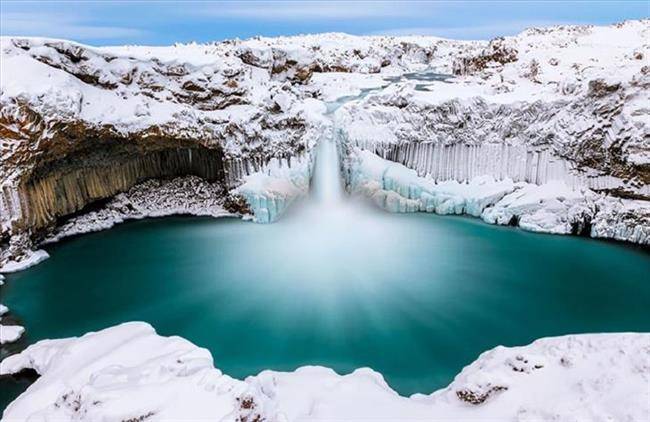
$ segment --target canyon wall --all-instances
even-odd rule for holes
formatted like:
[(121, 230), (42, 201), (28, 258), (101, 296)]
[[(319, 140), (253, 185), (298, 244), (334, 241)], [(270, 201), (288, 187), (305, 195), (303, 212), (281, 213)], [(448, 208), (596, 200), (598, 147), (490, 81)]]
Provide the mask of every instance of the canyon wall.
[(395, 212), (424, 211), (445, 214), (470, 213), (491, 223), (515, 225), (533, 231), (582, 234), (650, 245), (650, 137), (648, 95), (650, 77), (645, 40), (650, 33), (650, 21), (630, 21), (606, 27), (568, 26), (527, 30), (518, 35), (467, 46), (460, 54), (452, 55), (442, 68), (451, 74), (404, 75), (359, 100), (342, 105), (335, 113), (335, 124), (343, 144), (344, 168), (349, 189), (372, 197), (378, 205)]
[[(646, 39), (650, 33), (650, 21), (639, 20), (604, 27), (566, 26), (527, 30), (516, 36), (484, 41), (458, 41), (427, 37), (354, 37), (342, 33), (242, 40), (160, 47), (133, 46), (97, 48), (60, 40), (3, 37), (0, 41), (2, 82), (0, 97), (0, 250), (20, 238), (21, 249), (41, 231), (63, 219), (150, 179), (193, 175), (222, 186), (208, 189), (227, 196), (257, 174), (271, 178), (249, 186), (277, 186), (269, 169), (271, 160), (281, 160), (304, 179), (304, 164), (318, 140), (333, 126), (325, 101), (345, 97), (349, 100), (335, 112), (332, 121), (346, 152), (358, 147), (405, 166), (437, 182), (467, 182), (482, 176), (541, 186), (559, 180), (572, 189), (586, 189), (614, 198), (647, 202), (650, 197), (650, 132), (647, 94), (650, 84)], [(262, 212), (274, 216), (279, 207), (267, 208), (255, 191), (246, 188), (247, 198)], [(630, 215), (628, 203), (609, 213), (611, 220)], [(247, 212), (240, 199), (235, 209)], [(419, 80), (414, 72), (430, 72)], [(303, 191), (302, 181), (290, 188)]]
[[(447, 145), (430, 142), (391, 144), (351, 142), (351, 145), (370, 151), (388, 160), (402, 164), (417, 171), (420, 176), (428, 175), (438, 181), (456, 180), (462, 182), (466, 182), (478, 176), (491, 175), (498, 179), (509, 178), (516, 182), (521, 181), (540, 185), (553, 180), (562, 180), (572, 188), (585, 187), (595, 190), (617, 189), (624, 182), (619, 178), (609, 175), (600, 175), (594, 171), (582, 170), (573, 162), (555, 155), (549, 148), (520, 145), (496, 144), (483, 144), (477, 145), (457, 144)], [(639, 194), (650, 196), (650, 190), (647, 184), (639, 188)]]
[(0, 211), (13, 221), (13, 230), (33, 229), (37, 230), (55, 222), (57, 218), (76, 212), (95, 201), (111, 197), (130, 188), (136, 184), (150, 178), (166, 178), (185, 175), (197, 175), (209, 181), (224, 181), (223, 156), (221, 151), (198, 147), (190, 148), (165, 149), (143, 153), (122, 154), (106, 151), (72, 155), (53, 163), (43, 164), (35, 169), (31, 177), (19, 185), (17, 191), (4, 190), (0, 202)]

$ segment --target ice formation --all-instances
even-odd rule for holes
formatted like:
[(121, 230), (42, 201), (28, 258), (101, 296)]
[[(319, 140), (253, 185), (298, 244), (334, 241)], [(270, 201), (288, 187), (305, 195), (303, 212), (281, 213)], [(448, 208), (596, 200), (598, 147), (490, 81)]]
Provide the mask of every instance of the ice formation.
[(346, 103), (335, 113), (335, 122), (347, 158), (347, 176), (351, 190), (371, 196), (379, 205), (393, 212), (424, 211), (445, 214), (465, 213), (481, 217), (491, 223), (516, 225), (531, 231), (583, 234), (645, 244), (650, 244), (650, 219), (647, 211), (650, 188), (647, 170), (649, 160), (647, 90), (650, 73), (642, 40), (649, 33), (648, 21), (630, 21), (608, 27), (583, 27), (563, 26), (544, 29), (530, 29), (517, 36), (496, 39), (486, 43), (467, 44), (457, 51), (458, 45), (441, 43), (436, 53), (451, 58), (436, 64), (435, 70), (454, 75), (421, 74), (419, 78), (402, 76), (385, 88), (374, 91), (360, 100)]
[(344, 376), (324, 367), (302, 367), (293, 372), (266, 371), (241, 381), (230, 377), (214, 367), (211, 353), (181, 338), (160, 336), (146, 323), (123, 324), (77, 338), (41, 341), (4, 360), (0, 374), (9, 374), (33, 367), (41, 377), (4, 410), (3, 421), (35, 419), (52, 420), (209, 420), (228, 421), (368, 420), (534, 420), (644, 421), (650, 418), (647, 386), (650, 375), (649, 334), (585, 334), (541, 339), (522, 347), (499, 347), (486, 352), (462, 371), (448, 387), (432, 393), (403, 397), (394, 392), (379, 373), (364, 367)]
[[(602, 195), (586, 188), (571, 188), (564, 181), (556, 179), (542, 184), (515, 182), (509, 178), (497, 179), (493, 176), (476, 176), (464, 182), (453, 180), (437, 181), (429, 175), (420, 178), (416, 171), (365, 150), (354, 148), (349, 154), (347, 174), (348, 183), (352, 192), (370, 197), (377, 205), (391, 212), (427, 212), (441, 214), (468, 214), (481, 218), (488, 223), (506, 225), (516, 225), (526, 230), (559, 234), (587, 234), (593, 237), (605, 237), (645, 244), (650, 243), (650, 226), (638, 223), (639, 219), (648, 218), (648, 204), (644, 201), (637, 201)], [(612, 217), (612, 213), (626, 214), (631, 221), (625, 222), (621, 216)]]
[(273, 160), (261, 170), (244, 177), (242, 185), (235, 189), (235, 192), (242, 195), (251, 209), (254, 221), (261, 223), (269, 223), (274, 221), (296, 200), (306, 196), (309, 190), (309, 183), (311, 172), (311, 156), (304, 156), (292, 160)]

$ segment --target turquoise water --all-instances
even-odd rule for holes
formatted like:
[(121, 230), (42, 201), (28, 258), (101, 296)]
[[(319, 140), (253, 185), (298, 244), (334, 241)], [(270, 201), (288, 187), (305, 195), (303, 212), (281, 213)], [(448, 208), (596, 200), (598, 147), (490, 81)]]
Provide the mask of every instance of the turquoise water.
[[(14, 350), (41, 339), (75, 336), (125, 321), (142, 320), (151, 323), (162, 335), (180, 335), (212, 351), (216, 365), (231, 376), (244, 377), (265, 369), (290, 370), (309, 363), (330, 366), (342, 374), (365, 365), (382, 372), (389, 384), (401, 394), (429, 393), (448, 384), (457, 373), (484, 351), (497, 345), (524, 345), (539, 337), (585, 332), (650, 331), (648, 308), (650, 301), (650, 255), (626, 246), (582, 238), (533, 234), (512, 228), (489, 226), (476, 219), (418, 214), (392, 215), (348, 205), (325, 211), (310, 207), (271, 225), (259, 225), (238, 220), (179, 217), (131, 222), (103, 232), (76, 237), (47, 248), (52, 257), (36, 267), (8, 276), (0, 299), (28, 329)], [(2, 407), (26, 386), (9, 380), (0, 383)]]

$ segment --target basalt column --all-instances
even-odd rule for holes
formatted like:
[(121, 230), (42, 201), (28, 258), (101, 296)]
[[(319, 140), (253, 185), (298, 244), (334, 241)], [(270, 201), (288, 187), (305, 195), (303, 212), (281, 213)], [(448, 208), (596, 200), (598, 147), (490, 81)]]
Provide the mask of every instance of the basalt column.
[(142, 151), (122, 146), (116, 147), (101, 146), (95, 149), (76, 152), (60, 159), (44, 163), (35, 168), (31, 175), (19, 186), (18, 193), (20, 218), (14, 220), (14, 228), (17, 232), (27, 228), (40, 229), (53, 222), (58, 218), (75, 212), (96, 201), (113, 196), (147, 179), (194, 175), (201, 177), (209, 181), (224, 181), (223, 156), (221, 150), (208, 148), (200, 146), (163, 148), (152, 150)]

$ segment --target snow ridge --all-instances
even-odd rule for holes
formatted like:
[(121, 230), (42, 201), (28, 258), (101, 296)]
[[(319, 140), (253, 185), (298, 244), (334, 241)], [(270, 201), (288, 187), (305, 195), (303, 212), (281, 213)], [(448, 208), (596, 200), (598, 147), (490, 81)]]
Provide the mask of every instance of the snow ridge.
[(561, 421), (582, 420), (598, 421), (615, 420), (644, 421), (650, 417), (647, 385), (650, 378), (650, 334), (588, 334), (540, 339), (527, 346), (507, 348), (501, 346), (484, 353), (462, 371), (448, 387), (428, 395), (420, 394), (402, 398), (390, 388), (379, 373), (363, 367), (345, 376), (323, 367), (302, 367), (293, 372), (266, 371), (241, 381), (230, 377), (214, 367), (211, 353), (179, 337), (161, 337), (147, 323), (131, 322), (75, 338), (41, 341), (4, 360), (0, 374), (16, 373), (25, 368), (33, 368), (42, 376), (4, 410), (3, 421), (25, 420), (29, 418), (89, 421), (102, 420), (213, 420), (228, 421), (369, 420), (419, 420), (442, 419), (467, 420)]

